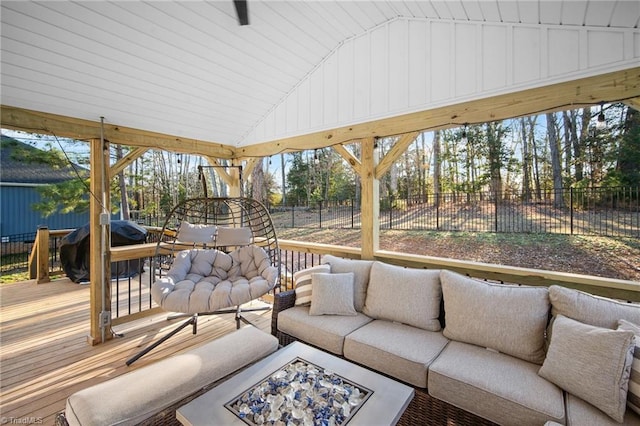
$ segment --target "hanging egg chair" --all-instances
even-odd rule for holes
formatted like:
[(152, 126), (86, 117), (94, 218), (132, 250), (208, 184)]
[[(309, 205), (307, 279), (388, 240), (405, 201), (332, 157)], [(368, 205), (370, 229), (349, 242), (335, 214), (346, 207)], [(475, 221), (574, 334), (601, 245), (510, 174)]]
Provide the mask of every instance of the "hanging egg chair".
[(271, 309), (267, 307), (243, 309), (243, 305), (255, 300), (276, 289), (280, 276), (280, 252), (274, 227), (268, 209), (261, 203), (251, 198), (237, 197), (233, 198), (194, 198), (185, 200), (174, 207), (165, 221), (156, 251), (154, 270), (157, 277), (151, 287), (152, 299), (166, 311), (177, 313), (169, 319), (184, 315), (189, 319), (166, 335), (127, 361), (128, 366), (190, 324), (193, 328), (193, 335), (197, 332), (197, 316), (230, 313), (235, 314), (236, 328), (240, 328), (240, 322), (250, 323), (241, 312)]

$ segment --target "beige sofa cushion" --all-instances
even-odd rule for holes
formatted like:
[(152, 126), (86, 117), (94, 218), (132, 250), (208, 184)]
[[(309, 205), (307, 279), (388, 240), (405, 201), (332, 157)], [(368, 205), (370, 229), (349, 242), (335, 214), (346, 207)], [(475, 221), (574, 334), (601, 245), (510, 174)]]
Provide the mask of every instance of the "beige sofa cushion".
[(576, 290), (554, 285), (549, 287), (549, 297), (552, 304), (552, 316), (562, 315), (583, 323), (605, 328), (614, 329), (618, 326), (618, 320), (623, 319), (636, 324), (640, 324), (640, 305), (624, 303), (596, 296)]
[(546, 359), (539, 372), (541, 376), (554, 383), (566, 391), (575, 395), (592, 404), (617, 421), (622, 422), (626, 407), (626, 396), (632, 358), (635, 347), (635, 337), (632, 331), (614, 330), (583, 324), (559, 314), (553, 324), (553, 332)]
[(187, 352), (170, 357), (77, 392), (67, 399), (65, 415), (70, 425), (135, 425), (208, 385), (230, 374), (239, 369), (264, 357), (277, 350), (278, 342), (276, 338), (254, 327), (248, 326)]
[(624, 320), (620, 320), (619, 323), (618, 329), (632, 331), (635, 336), (635, 344), (634, 355), (631, 367), (631, 371), (627, 396), (627, 406), (640, 415), (640, 326), (637, 325)]
[(355, 310), (354, 305), (354, 275), (351, 271), (350, 273), (316, 273), (312, 275), (313, 288), (309, 315), (349, 315), (354, 316), (358, 314)]
[(346, 336), (344, 346), (344, 356), (348, 359), (376, 370), (395, 378), (418, 387), (426, 388), (427, 382), (428, 367), (440, 353), (449, 341), (439, 332), (427, 331), (403, 324), (380, 320), (374, 320)]
[(564, 424), (564, 403), (562, 390), (537, 374), (539, 365), (521, 360), (511, 356), (494, 352), (478, 346), (452, 341), (447, 346), (430, 366), (428, 378), (428, 389), (430, 395), (499, 424), (510, 425), (542, 425), (549, 420)]
[(295, 305), (302, 305), (309, 306), (311, 302), (312, 286), (312, 275), (315, 273), (330, 273), (330, 265), (317, 265), (315, 266), (298, 271), (293, 274), (293, 278), (295, 289), (296, 298), (295, 299)]
[(329, 315), (313, 316), (309, 315), (309, 311), (310, 307), (300, 306), (295, 306), (278, 313), (278, 330), (325, 350), (339, 355), (343, 355), (343, 349), (345, 336), (371, 321), (372, 319), (359, 312), (356, 316), (347, 316)]
[(430, 331), (439, 331), (441, 327), (439, 320), (442, 291), (440, 284), (440, 271), (408, 268), (382, 263), (377, 261), (372, 264), (363, 313), (373, 318), (399, 322)]
[(330, 265), (332, 273), (343, 273), (354, 272), (354, 304), (356, 311), (361, 312), (363, 311), (368, 284), (370, 276), (370, 272), (373, 261), (348, 259), (341, 258), (330, 255), (326, 255), (322, 257), (322, 263)]
[(445, 314), (445, 337), (454, 340), (474, 344), (503, 352), (527, 361), (542, 364), (545, 354), (545, 331), (550, 307), (547, 288), (493, 284), (475, 280), (443, 269), (441, 275)]
[[(618, 426), (622, 423), (617, 422), (592, 405), (573, 395), (567, 393), (565, 396), (566, 418), (566, 422), (567, 426)], [(640, 416), (631, 410), (626, 410), (622, 424), (632, 426), (640, 426)]]

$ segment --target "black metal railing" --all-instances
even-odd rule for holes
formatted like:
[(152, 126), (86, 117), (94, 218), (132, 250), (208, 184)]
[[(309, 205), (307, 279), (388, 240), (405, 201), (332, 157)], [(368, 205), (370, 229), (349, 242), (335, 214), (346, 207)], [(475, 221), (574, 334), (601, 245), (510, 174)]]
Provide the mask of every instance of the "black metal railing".
[[(29, 257), (35, 242), (36, 232), (17, 234), (1, 237), (0, 248), (0, 272), (4, 274), (10, 274), (23, 272), (28, 270)], [(62, 267), (59, 255), (59, 249), (61, 241), (64, 236), (52, 235), (49, 239), (49, 269), (51, 273), (55, 273), (62, 272)]]

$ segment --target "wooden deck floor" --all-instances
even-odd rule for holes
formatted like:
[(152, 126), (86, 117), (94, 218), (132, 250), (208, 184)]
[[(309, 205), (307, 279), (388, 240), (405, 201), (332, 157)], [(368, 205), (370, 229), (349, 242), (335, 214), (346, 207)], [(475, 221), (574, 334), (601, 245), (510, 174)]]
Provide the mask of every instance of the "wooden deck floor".
[[(0, 286), (0, 415), (4, 423), (24, 423), (24, 419), (49, 425), (53, 424), (55, 414), (64, 410), (66, 398), (73, 393), (93, 384), (98, 383), (216, 338), (235, 330), (235, 321), (232, 315), (207, 316), (199, 318), (197, 335), (192, 335), (190, 326), (129, 367), (124, 363), (128, 358), (179, 324), (181, 320), (167, 321), (164, 313), (114, 327), (115, 333), (122, 333), (124, 337), (116, 337), (102, 345), (91, 346), (87, 342), (89, 327), (89, 286), (75, 284), (65, 278), (38, 285), (31, 281)], [(252, 323), (266, 332), (270, 332), (271, 310), (244, 314)]]

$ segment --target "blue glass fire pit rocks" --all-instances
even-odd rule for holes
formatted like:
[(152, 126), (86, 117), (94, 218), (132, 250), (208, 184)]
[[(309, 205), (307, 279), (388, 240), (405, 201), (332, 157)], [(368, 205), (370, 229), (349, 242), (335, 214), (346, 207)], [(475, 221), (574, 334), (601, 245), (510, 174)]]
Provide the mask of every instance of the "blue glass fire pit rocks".
[(224, 406), (249, 425), (280, 425), (325, 426), (344, 425), (366, 401), (373, 392), (334, 373), (300, 358), (296, 358), (251, 388), (243, 392)]

